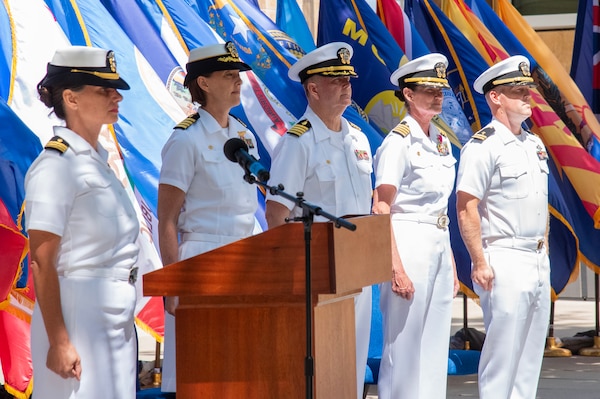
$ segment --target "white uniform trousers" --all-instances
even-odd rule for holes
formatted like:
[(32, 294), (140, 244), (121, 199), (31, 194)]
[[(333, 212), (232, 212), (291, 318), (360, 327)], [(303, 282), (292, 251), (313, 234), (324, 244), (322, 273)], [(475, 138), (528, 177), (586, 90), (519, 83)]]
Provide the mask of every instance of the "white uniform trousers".
[(549, 322), (550, 302), (550, 276), (549, 261), (544, 247), (541, 251), (503, 248), (491, 246), (485, 250), (488, 263), (494, 271), (494, 279), (492, 291), (485, 291), (475, 284), (475, 292), (479, 295), (486, 329), (486, 337), (479, 364), (479, 393), (481, 399), (535, 399)]
[[(163, 355), (161, 392), (171, 393), (176, 391), (176, 340), (175, 317), (165, 311), (164, 344)], [(240, 237), (222, 236), (210, 236), (201, 234), (204, 239), (211, 238), (211, 241), (197, 241), (193, 240), (185, 241), (179, 246), (179, 259), (183, 260), (228, 244), (241, 239)]]
[(107, 278), (70, 276), (59, 278), (62, 311), (70, 339), (81, 359), (81, 381), (72, 378), (64, 379), (46, 367), (49, 342), (39, 307), (36, 302), (32, 318), (31, 331), (31, 350), (34, 369), (34, 381), (33, 390), (35, 398), (52, 399), (134, 399), (136, 395), (137, 369), (137, 344), (134, 323), (134, 311), (136, 299), (136, 288), (127, 281), (114, 280)]
[(415, 288), (414, 297), (409, 302), (391, 291), (391, 281), (381, 284), (380, 306), (383, 318), (384, 339), (382, 356), (378, 380), (378, 393), (380, 399), (446, 399), (449, 340), (451, 323), (454, 278), (448, 229), (440, 229), (432, 224), (401, 220), (392, 220), (397, 245), (403, 265)]
[(372, 286), (362, 288), (362, 292), (354, 298), (355, 310), (355, 323), (356, 345), (357, 394), (357, 399), (362, 399), (364, 394), (364, 386), (370, 339), (370, 333), (372, 309)]

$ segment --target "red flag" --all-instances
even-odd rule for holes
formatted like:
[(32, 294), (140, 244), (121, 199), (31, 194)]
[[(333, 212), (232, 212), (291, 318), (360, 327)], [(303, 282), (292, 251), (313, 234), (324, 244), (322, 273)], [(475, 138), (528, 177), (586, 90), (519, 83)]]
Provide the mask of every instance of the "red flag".
[(4, 301), (6, 301), (10, 292), (19, 276), (20, 266), (25, 256), (27, 248), (27, 240), (17, 227), (1, 198), (0, 201), (0, 241), (2, 244), (2, 249), (0, 253), (0, 309), (2, 309)]
[(1, 199), (0, 200), (0, 241), (2, 245), (2, 251), (0, 251), (0, 286), (2, 297), (0, 305), (0, 356), (6, 391), (19, 399), (26, 399), (31, 395), (32, 387), (32, 366), (30, 348), (30, 322), (35, 299), (31, 273), (25, 289), (16, 289), (14, 284), (18, 278), (22, 263), (28, 250), (27, 240), (17, 227)]
[(410, 38), (411, 32), (410, 27), (410, 23), (403, 12), (396, 0), (377, 0), (377, 14), (380, 18), (388, 30), (392, 35), (405, 54), (407, 53), (406, 43), (410, 43)]

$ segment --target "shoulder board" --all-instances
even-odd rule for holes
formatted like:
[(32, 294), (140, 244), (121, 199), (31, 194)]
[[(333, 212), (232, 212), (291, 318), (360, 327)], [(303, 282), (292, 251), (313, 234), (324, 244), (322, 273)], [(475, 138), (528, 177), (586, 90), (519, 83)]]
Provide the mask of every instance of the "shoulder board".
[(355, 129), (359, 131), (362, 131), (362, 129), (357, 125), (349, 121), (348, 120), (349, 125)]
[(198, 117), (200, 117), (198, 113), (194, 113), (179, 123), (174, 129), (182, 129), (184, 130), (188, 128), (200, 118)]
[(248, 128), (247, 126), (241, 119), (234, 115), (230, 114), (228, 114), (240, 123), (243, 127), (247, 129)]
[(410, 132), (410, 128), (405, 122), (401, 122), (394, 128), (393, 128), (391, 132), (399, 135), (403, 137), (409, 136)]
[(57, 151), (63, 154), (66, 152), (69, 147), (69, 144), (62, 138), (58, 136), (54, 136), (45, 146), (44, 148), (47, 149), (52, 149)]
[(311, 127), (311, 123), (306, 119), (300, 121), (291, 127), (287, 132), (288, 134), (293, 135), (299, 137), (301, 136), (308, 131)]
[(495, 133), (495, 128), (491, 127), (487, 127), (472, 135), (472, 138), (476, 140), (484, 141), (485, 140)]

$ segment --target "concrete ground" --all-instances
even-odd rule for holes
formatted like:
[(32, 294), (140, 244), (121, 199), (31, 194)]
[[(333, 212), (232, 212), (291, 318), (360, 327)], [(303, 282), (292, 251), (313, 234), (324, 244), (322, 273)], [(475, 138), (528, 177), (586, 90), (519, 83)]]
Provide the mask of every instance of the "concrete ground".
[[(544, 357), (542, 371), (538, 386), (537, 399), (600, 399), (600, 357), (574, 355), (570, 357)], [(565, 338), (572, 337), (579, 332), (593, 330), (595, 326), (595, 304), (593, 300), (581, 300), (559, 299), (555, 304), (554, 336), (558, 338)], [(458, 376), (448, 376), (448, 382), (447, 399), (478, 398), (477, 374)], [(467, 301), (468, 326), (484, 331), (481, 311), (478, 305), (471, 300)], [(456, 298), (453, 307), (452, 335), (463, 326), (463, 298)], [(367, 399), (374, 399), (378, 398), (376, 386), (368, 386)]]

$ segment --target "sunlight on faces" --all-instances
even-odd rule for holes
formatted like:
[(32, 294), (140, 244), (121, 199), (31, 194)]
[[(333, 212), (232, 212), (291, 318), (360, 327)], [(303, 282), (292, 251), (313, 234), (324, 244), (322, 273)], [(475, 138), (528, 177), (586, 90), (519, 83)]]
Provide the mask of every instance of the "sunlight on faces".
[(332, 107), (338, 106), (345, 108), (351, 104), (352, 89), (349, 76), (331, 77), (317, 75), (312, 77), (307, 82), (309, 94), (316, 96), (317, 101), (326, 102)]
[(501, 107), (508, 115), (521, 116), (524, 120), (531, 116), (532, 113), (531, 108), (531, 96), (530, 87), (526, 85), (519, 85), (517, 86), (499, 86), (492, 90), (498, 93), (497, 100)]
[(197, 78), (200, 88), (205, 91), (207, 99), (207, 103), (219, 103), (231, 108), (240, 104), (240, 97), (242, 80), (240, 76), (240, 71), (236, 69), (211, 72), (210, 77), (201, 76)]
[(436, 115), (442, 112), (443, 92), (441, 88), (422, 86), (416, 86), (415, 89), (404, 88), (404, 95), (410, 103), (410, 108), (411, 112), (417, 112), (420, 114)]
[(83, 119), (100, 124), (112, 124), (118, 121), (119, 102), (124, 98), (116, 89), (106, 87), (85, 85), (82, 90), (76, 91), (66, 89), (63, 94), (68, 115), (79, 115)]

